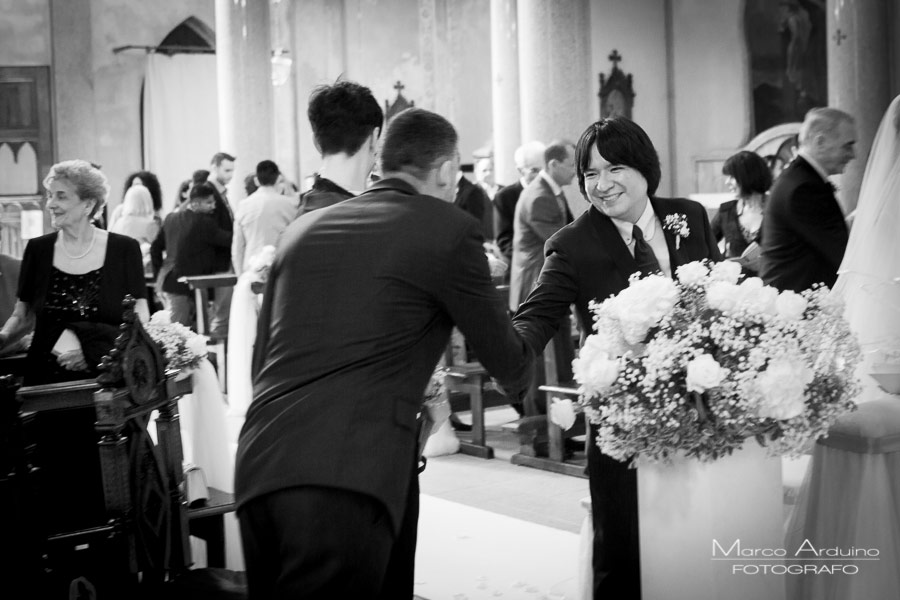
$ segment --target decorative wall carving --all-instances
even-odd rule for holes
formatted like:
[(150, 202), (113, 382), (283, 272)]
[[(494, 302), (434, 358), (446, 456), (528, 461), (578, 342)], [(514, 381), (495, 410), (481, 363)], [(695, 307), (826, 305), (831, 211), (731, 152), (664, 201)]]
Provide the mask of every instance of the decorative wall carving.
[(599, 98), (601, 118), (616, 116), (624, 116), (631, 119), (635, 95), (633, 88), (632, 74), (626, 74), (617, 66), (623, 59), (615, 48), (608, 57), (613, 66), (608, 78), (602, 73), (599, 76), (600, 85)]

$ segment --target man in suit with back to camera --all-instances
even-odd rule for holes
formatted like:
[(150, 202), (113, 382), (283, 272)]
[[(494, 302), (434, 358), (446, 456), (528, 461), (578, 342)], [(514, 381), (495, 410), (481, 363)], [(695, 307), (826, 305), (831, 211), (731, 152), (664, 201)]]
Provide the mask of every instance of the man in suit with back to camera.
[(270, 273), (261, 309), (254, 358), (254, 397), (239, 439), (235, 485), (250, 595), (254, 598), (351, 598), (392, 599), (412, 597), (418, 509), (417, 420), (427, 382), (446, 347), (454, 324), (463, 333), (488, 371), (509, 393), (518, 393), (527, 385), (532, 353), (511, 327), (506, 307), (493, 286), (482, 244), (481, 224), (453, 205), (459, 159), (457, 132), (445, 118), (417, 107), (395, 115), (387, 129), (381, 153), (383, 178), (362, 195), (300, 217), (286, 230)]
[(845, 216), (835, 197), (835, 190), (827, 177), (842, 173), (847, 163), (855, 157), (856, 130), (853, 118), (848, 114), (835, 108), (816, 108), (808, 112), (800, 129), (798, 155), (777, 179), (769, 195), (763, 218), (760, 244), (761, 254), (760, 276), (766, 284), (781, 290), (802, 291), (822, 282), (830, 288), (834, 285), (849, 237)]
[[(635, 272), (673, 275), (678, 266), (701, 259), (722, 260), (704, 206), (690, 200), (658, 198), (655, 194), (660, 178), (660, 162), (652, 143), (640, 126), (621, 116), (598, 121), (587, 128), (578, 142), (575, 158), (579, 188), (591, 207), (573, 222), (552, 236), (545, 246), (546, 260), (535, 287), (513, 317), (514, 327), (537, 354), (555, 333), (560, 320), (574, 303), (583, 338), (592, 331), (593, 320), (588, 306), (592, 300), (601, 301), (627, 287), (629, 277)], [(640, 599), (640, 562), (636, 471), (625, 464), (602, 454), (595, 443), (588, 444), (588, 468), (594, 528), (593, 559), (594, 598)], [(676, 244), (675, 234), (663, 227), (667, 215), (684, 215), (690, 232)], [(599, 428), (592, 424), (589, 439), (595, 441)]]
[(362, 192), (366, 187), (368, 177), (375, 163), (376, 149), (383, 125), (383, 111), (368, 88), (352, 81), (339, 81), (331, 85), (320, 86), (311, 92), (307, 113), (312, 128), (315, 144), (322, 157), (322, 163), (314, 177), (311, 189), (301, 195), (300, 214), (304, 214), (348, 199)]

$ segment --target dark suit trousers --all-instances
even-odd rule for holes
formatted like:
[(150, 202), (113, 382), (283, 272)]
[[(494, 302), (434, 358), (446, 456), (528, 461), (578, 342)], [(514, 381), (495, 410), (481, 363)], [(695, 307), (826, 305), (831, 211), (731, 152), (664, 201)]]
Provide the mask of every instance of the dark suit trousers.
[(299, 598), (307, 600), (333, 600), (339, 598), (368, 598), (380, 600), (408, 600), (413, 597), (414, 569), (419, 503), (418, 478), (413, 476), (407, 507), (399, 535), (394, 536), (388, 514), (380, 502), (366, 495), (343, 490), (310, 486), (289, 488), (249, 501), (239, 512), (250, 600), (285, 600)]
[(598, 431), (593, 424), (590, 429), (590, 441), (588, 455), (588, 469), (594, 531), (593, 556), (593, 592), (596, 599), (614, 598), (624, 600), (640, 600), (640, 565), (637, 484), (637, 470), (628, 468), (628, 463), (620, 462), (601, 453), (595, 442)]

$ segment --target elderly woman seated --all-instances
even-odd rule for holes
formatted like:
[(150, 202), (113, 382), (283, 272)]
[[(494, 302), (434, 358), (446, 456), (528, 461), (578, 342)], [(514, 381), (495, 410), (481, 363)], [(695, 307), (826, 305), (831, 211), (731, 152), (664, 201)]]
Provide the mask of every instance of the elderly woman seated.
[(54, 164), (43, 183), (48, 190), (47, 206), (55, 232), (31, 239), (25, 248), (18, 285), (17, 299), (13, 313), (0, 330), (0, 350), (17, 341), (34, 326), (34, 337), (28, 352), (25, 385), (32, 385), (96, 377), (99, 360), (112, 347), (123, 312), (122, 301), (129, 294), (137, 298), (137, 311), (145, 320), (148, 313), (141, 252), (138, 242), (132, 238), (98, 229), (92, 225), (92, 219), (103, 207), (109, 192), (107, 179), (102, 172), (84, 160), (72, 160)]

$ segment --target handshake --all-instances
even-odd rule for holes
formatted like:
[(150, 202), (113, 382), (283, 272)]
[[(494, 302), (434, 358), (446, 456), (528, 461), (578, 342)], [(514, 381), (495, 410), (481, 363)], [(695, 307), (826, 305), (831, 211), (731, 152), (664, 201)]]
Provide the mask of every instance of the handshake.
[(485, 254), (487, 259), (492, 278), (496, 278), (504, 276), (508, 269), (508, 265), (499, 248), (494, 242), (485, 242), (483, 245), (485, 250)]

